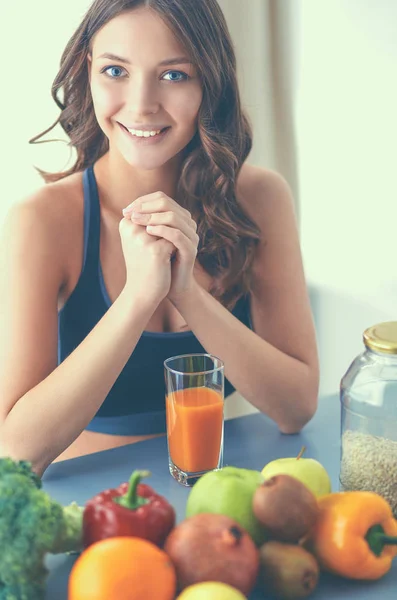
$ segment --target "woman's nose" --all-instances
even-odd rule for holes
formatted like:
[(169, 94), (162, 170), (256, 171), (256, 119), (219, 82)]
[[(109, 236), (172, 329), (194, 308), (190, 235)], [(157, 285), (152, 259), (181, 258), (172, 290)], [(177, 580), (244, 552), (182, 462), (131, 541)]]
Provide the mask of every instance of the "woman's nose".
[(156, 81), (136, 77), (131, 79), (127, 102), (127, 108), (129, 112), (138, 116), (141, 115), (157, 113), (161, 105), (160, 100), (159, 93)]

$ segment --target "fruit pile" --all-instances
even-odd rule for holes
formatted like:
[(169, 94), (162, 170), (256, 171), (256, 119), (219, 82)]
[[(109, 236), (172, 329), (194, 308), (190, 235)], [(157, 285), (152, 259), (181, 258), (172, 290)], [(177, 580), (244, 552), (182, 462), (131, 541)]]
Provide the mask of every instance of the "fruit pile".
[(116, 488), (102, 491), (81, 507), (73, 503), (68, 507), (61, 506), (42, 489), (42, 481), (32, 472), (30, 463), (0, 457), (0, 537), (3, 551), (0, 555), (0, 597), (9, 600), (44, 600), (48, 570), (45, 563), (46, 554), (82, 551), (69, 574), (68, 600), (175, 600), (227, 600), (243, 600), (255, 588), (276, 599), (292, 600), (307, 597), (316, 588), (321, 570), (344, 578), (376, 580), (388, 572), (397, 553), (397, 522), (387, 501), (377, 493), (361, 491), (331, 493), (329, 477), (317, 460), (301, 458), (301, 454), (295, 459), (281, 459), (268, 464), (261, 472), (229, 466), (202, 476), (190, 492), (186, 507), (186, 518), (176, 526), (174, 506), (141, 480), (150, 473), (135, 470), (128, 481)]
[(282, 459), (268, 464), (261, 472), (229, 466), (202, 476), (189, 493), (185, 519), (176, 526), (174, 508), (150, 487), (140, 481), (148, 472), (134, 472), (129, 483), (123, 483), (119, 488), (102, 492), (87, 502), (83, 516), (83, 530), (84, 550), (73, 566), (69, 579), (68, 600), (139, 600), (143, 599), (176, 600), (245, 600), (254, 588), (260, 588), (273, 598), (291, 600), (308, 597), (316, 587), (321, 570), (352, 579), (377, 579), (387, 572), (397, 551), (397, 523), (387, 502), (380, 496), (371, 492), (331, 492), (329, 477), (320, 463), (311, 459), (302, 459), (301, 454), (295, 459)]

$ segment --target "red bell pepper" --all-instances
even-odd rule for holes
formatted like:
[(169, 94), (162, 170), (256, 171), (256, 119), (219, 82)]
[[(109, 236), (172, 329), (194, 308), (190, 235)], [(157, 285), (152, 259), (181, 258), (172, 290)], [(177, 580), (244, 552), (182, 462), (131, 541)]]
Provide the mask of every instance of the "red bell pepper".
[(133, 536), (143, 538), (161, 547), (169, 533), (175, 524), (175, 511), (165, 498), (157, 494), (150, 486), (140, 483), (140, 479), (151, 474), (147, 471), (134, 471), (131, 476), (129, 482), (123, 483), (117, 488), (105, 490), (94, 497), (86, 503), (83, 515), (83, 542), (85, 547), (103, 539), (120, 536)]

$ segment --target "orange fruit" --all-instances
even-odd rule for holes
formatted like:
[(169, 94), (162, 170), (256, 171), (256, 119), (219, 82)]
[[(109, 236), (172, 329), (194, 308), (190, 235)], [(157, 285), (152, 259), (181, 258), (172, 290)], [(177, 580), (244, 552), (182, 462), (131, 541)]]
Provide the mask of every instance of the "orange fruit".
[(68, 592), (68, 600), (173, 600), (176, 592), (176, 576), (174, 567), (168, 555), (162, 550), (147, 540), (135, 537), (113, 537), (98, 542), (90, 546), (82, 553), (73, 566), (69, 577)]

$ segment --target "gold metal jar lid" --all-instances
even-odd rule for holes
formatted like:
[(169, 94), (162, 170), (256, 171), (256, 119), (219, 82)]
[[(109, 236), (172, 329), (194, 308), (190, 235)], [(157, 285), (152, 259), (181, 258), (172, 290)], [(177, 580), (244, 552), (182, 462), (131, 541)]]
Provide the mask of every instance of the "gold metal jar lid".
[(363, 336), (364, 345), (369, 348), (378, 352), (390, 354), (397, 354), (397, 321), (391, 321), (389, 322), (384, 322), (373, 326), (365, 330)]

